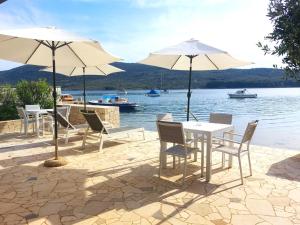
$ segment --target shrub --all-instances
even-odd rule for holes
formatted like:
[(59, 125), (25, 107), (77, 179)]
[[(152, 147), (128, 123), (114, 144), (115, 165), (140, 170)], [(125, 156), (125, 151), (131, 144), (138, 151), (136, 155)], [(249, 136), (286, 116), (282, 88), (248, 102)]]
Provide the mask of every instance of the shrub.
[(15, 91), (11, 86), (7, 85), (5, 86), (0, 88), (0, 121), (7, 120), (17, 119), (18, 118), (18, 114), (16, 108), (17, 96)]
[(46, 80), (41, 79), (37, 81), (29, 81), (23, 80), (17, 83), (16, 90), (17, 95), (21, 105), (23, 106), (28, 105), (34, 104), (38, 104), (43, 108), (52, 108), (53, 106), (53, 102), (51, 93), (51, 89)]

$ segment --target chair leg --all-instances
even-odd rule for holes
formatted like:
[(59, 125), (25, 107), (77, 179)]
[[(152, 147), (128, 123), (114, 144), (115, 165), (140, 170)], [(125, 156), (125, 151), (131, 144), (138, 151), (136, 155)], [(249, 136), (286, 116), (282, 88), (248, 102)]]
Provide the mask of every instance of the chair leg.
[(159, 174), (158, 172), (159, 179), (161, 177), (162, 167), (162, 153), (160, 150), (159, 161)]
[(187, 157), (185, 157), (184, 160), (183, 176), (182, 181), (182, 185), (184, 185), (185, 181), (186, 173), (187, 159)]
[(173, 157), (173, 169), (175, 169), (176, 164), (175, 166), (175, 161), (176, 159), (174, 154)]
[(24, 124), (24, 132), (27, 137), (28, 134), (28, 123), (26, 121)]
[(248, 149), (248, 159), (250, 174), (251, 177), (252, 175), (252, 168), (251, 163), (250, 152)]
[(243, 176), (242, 171), (241, 158), (242, 157), (238, 156), (239, 167), (240, 171), (241, 183), (242, 185), (243, 183)]
[(24, 123), (22, 119), (21, 121), (20, 130), (20, 134), (22, 134), (23, 127), (23, 123)]
[(99, 148), (99, 152), (102, 153), (103, 153), (102, 148), (103, 150), (104, 137), (101, 133), (99, 138), (100, 138)]
[(225, 153), (222, 152), (222, 170), (225, 166)]
[(65, 144), (68, 144), (69, 132), (69, 130), (67, 129), (65, 137)]
[(83, 149), (85, 149), (85, 146), (88, 132), (89, 128), (87, 128), (83, 137), (82, 148)]

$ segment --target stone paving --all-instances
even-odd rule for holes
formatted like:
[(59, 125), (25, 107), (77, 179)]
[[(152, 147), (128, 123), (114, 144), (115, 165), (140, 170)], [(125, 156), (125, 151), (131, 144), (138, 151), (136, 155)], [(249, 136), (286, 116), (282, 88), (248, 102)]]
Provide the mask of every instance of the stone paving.
[[(300, 224), (300, 152), (262, 147), (252, 146), (253, 177), (245, 177), (244, 185), (240, 185), (239, 173), (236, 159), (234, 159), (232, 169), (220, 169), (220, 155), (213, 153), (214, 165), (214, 171), (211, 182), (207, 183), (196, 173), (200, 168), (199, 163), (190, 162), (188, 168), (188, 176), (186, 185), (181, 188), (181, 175), (179, 166), (174, 171), (171, 167), (171, 159), (168, 169), (163, 170), (163, 179), (157, 178), (159, 145), (155, 132), (146, 132), (146, 140), (142, 140), (140, 136), (133, 136), (104, 144), (104, 153), (100, 154), (95, 146), (91, 145), (84, 151), (80, 148), (81, 142), (81, 136), (72, 137), (69, 144), (65, 144), (61, 140), (59, 153), (67, 159), (70, 164), (59, 168), (43, 168), (43, 161), (54, 156), (49, 135), (40, 139), (15, 135), (3, 135), (0, 140), (0, 225), (22, 224), (47, 225), (91, 224), (95, 225), (110, 224), (114, 225), (123, 224), (161, 225), (165, 224), (184, 225), (188, 224), (235, 225), (281, 225)], [(245, 175), (249, 174), (246, 157), (242, 163)]]

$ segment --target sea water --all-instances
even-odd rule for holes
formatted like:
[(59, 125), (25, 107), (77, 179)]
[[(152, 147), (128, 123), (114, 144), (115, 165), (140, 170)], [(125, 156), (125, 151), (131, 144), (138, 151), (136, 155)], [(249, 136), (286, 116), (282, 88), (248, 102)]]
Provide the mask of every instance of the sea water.
[[(191, 105), (191, 112), (200, 120), (207, 121), (211, 112), (220, 112), (233, 114), (233, 122), (236, 132), (243, 132), (249, 121), (259, 119), (259, 124), (253, 139), (253, 144), (282, 148), (296, 149), (300, 149), (300, 88), (270, 88), (266, 89), (262, 88), (260, 89), (248, 89), (249, 92), (258, 94), (258, 98), (254, 99), (230, 99), (227, 94), (237, 90), (231, 89), (198, 89), (192, 90)], [(182, 121), (186, 120), (187, 90), (170, 90), (168, 94), (163, 94), (159, 97), (148, 97), (144, 95), (148, 90), (137, 90), (139, 91), (128, 90), (128, 94), (124, 97), (128, 98), (130, 102), (136, 102), (141, 106), (139, 110), (135, 112), (131, 112), (121, 113), (121, 126), (127, 125), (143, 127), (148, 130), (156, 130), (155, 120), (158, 113), (172, 113), (176, 121)], [(102, 91), (87, 91), (87, 100), (96, 100), (105, 94), (116, 94), (116, 91)], [(64, 91), (64, 93), (71, 93), (76, 99), (82, 95), (82, 91)], [(194, 118), (190, 117), (191, 121)]]

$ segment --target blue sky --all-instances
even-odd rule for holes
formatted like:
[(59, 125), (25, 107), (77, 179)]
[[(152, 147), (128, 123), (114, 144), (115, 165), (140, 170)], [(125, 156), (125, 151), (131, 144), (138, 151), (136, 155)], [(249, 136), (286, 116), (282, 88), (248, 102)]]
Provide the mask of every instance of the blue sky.
[[(264, 36), (271, 31), (272, 26), (266, 16), (268, 0), (9, 0), (0, 6), (0, 29), (6, 29), (39, 26), (54, 26), (72, 31), (81, 35), (100, 41), (104, 48), (113, 54), (122, 58), (127, 62), (136, 62), (146, 57), (149, 52), (192, 38), (196, 38), (202, 42), (227, 51), (236, 58), (256, 62), (252, 67), (271, 67), (275, 63), (280, 64), (280, 60), (276, 57), (264, 56), (263, 52), (256, 47), (256, 43), (263, 40)], [(6, 69), (16, 65), (8, 62), (0, 61), (0, 70)]]

